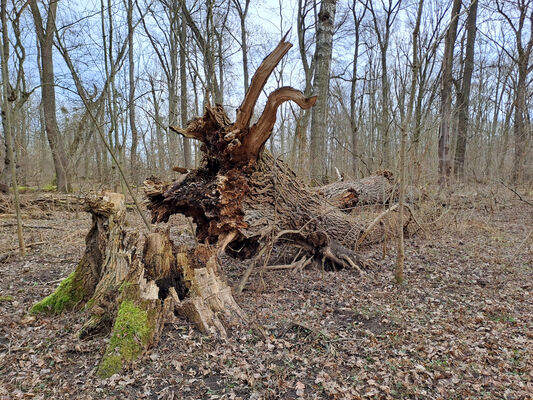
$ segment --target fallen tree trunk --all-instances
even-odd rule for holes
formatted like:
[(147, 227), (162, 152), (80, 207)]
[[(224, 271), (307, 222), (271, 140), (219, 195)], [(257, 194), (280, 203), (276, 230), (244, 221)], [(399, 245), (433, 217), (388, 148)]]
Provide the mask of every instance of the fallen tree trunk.
[(393, 174), (389, 171), (378, 171), (373, 175), (354, 181), (340, 181), (327, 185), (314, 188), (314, 190), (321, 194), (334, 205), (342, 209), (351, 209), (365, 205), (384, 205), (389, 203), (395, 199), (397, 194), (394, 184)]
[[(275, 49), (263, 62), (256, 72), (243, 102), (237, 111), (236, 121), (232, 124), (221, 106), (206, 107), (204, 116), (196, 118), (189, 122), (186, 128), (170, 127), (176, 132), (188, 138), (193, 138), (202, 142), (201, 149), (205, 155), (200, 168), (189, 171), (174, 182), (163, 182), (153, 177), (145, 181), (145, 190), (154, 222), (167, 221), (172, 214), (181, 213), (194, 219), (198, 239), (218, 246), (221, 251), (227, 250), (231, 255), (242, 258), (249, 258), (263, 254), (262, 250), (280, 240), (288, 240), (310, 253), (316, 261), (324, 263), (331, 268), (342, 268), (365, 263), (352, 250), (366, 225), (354, 217), (348, 216), (337, 207), (328, 202), (322, 193), (306, 186), (284, 162), (275, 158), (263, 148), (271, 133), (276, 120), (276, 109), (285, 101), (292, 100), (302, 108), (309, 108), (315, 103), (316, 97), (306, 98), (301, 92), (289, 87), (282, 87), (271, 93), (262, 114), (256, 123), (250, 127), (250, 121), (257, 98), (273, 69), (292, 45), (283, 39)], [(368, 235), (366, 241), (371, 242), (377, 238)]]

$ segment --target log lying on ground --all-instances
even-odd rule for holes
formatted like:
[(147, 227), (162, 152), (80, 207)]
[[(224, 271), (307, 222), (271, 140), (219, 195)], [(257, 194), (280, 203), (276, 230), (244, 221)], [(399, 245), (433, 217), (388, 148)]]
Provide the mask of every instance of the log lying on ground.
[(375, 174), (356, 181), (340, 181), (327, 185), (314, 188), (314, 190), (321, 194), (334, 205), (342, 209), (351, 209), (355, 207), (366, 205), (384, 205), (389, 203), (396, 198), (397, 195), (392, 172), (386, 170), (382, 170), (375, 173)]
[(173, 319), (174, 312), (189, 319), (201, 330), (226, 337), (226, 326), (237, 319), (240, 323), (245, 317), (239, 306), (235, 303), (230, 288), (219, 275), (214, 248), (208, 245), (201, 245), (193, 249), (174, 246), (167, 230), (140, 235), (136, 230), (126, 231), (124, 198), (121, 194), (107, 193), (90, 199), (86, 210), (92, 213), (92, 227), (87, 235), (85, 252), (77, 267), (59, 286), (56, 291), (32, 307), (31, 313), (60, 313), (66, 310), (82, 309), (86, 315), (84, 324), (79, 332), (81, 338), (96, 334), (111, 333), (111, 339), (99, 366), (98, 373), (103, 378), (108, 377), (132, 363), (157, 341), (165, 322)]

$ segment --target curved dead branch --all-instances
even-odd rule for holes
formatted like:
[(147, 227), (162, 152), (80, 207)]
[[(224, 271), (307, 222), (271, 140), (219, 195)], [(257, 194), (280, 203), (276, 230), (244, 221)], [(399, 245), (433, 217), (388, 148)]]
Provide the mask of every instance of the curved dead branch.
[(292, 44), (286, 41), (287, 33), (282, 39), (274, 50), (263, 60), (253, 77), (249, 88), (241, 105), (237, 110), (236, 120), (234, 125), (235, 129), (241, 130), (248, 127), (251, 119), (256, 102), (266, 82), (274, 69), (292, 46)]
[(315, 104), (317, 97), (315, 96), (308, 98), (300, 91), (287, 86), (279, 88), (270, 94), (263, 112), (257, 123), (252, 126), (249, 133), (244, 139), (243, 146), (248, 151), (248, 158), (257, 157), (260, 150), (263, 145), (268, 139), (276, 121), (276, 116), (277, 110), (281, 104), (287, 101), (293, 101), (303, 109), (307, 109), (311, 107)]

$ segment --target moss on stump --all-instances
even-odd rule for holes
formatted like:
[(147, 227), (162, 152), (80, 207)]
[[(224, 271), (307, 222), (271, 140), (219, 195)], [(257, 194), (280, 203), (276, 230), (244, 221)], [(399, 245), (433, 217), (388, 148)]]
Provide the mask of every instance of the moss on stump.
[(59, 314), (64, 310), (73, 308), (83, 300), (85, 296), (85, 292), (82, 281), (78, 276), (78, 268), (63, 280), (54, 292), (36, 304), (30, 309), (30, 313), (34, 314), (43, 313)]
[(113, 329), (112, 335), (104, 356), (98, 369), (98, 375), (102, 378), (107, 378), (118, 372), (120, 372), (125, 365), (134, 361), (142, 354), (151, 341), (155, 331), (155, 327), (149, 312), (136, 305), (132, 300), (124, 300), (120, 305)]

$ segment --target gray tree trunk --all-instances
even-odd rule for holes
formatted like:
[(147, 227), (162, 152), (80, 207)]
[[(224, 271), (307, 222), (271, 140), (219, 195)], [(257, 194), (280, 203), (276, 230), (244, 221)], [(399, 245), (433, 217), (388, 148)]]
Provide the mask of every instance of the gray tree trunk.
[[(182, 14), (180, 30), (180, 43), (181, 43), (179, 55), (180, 71), (180, 90), (181, 126), (185, 127), (188, 120), (188, 105), (187, 82), (186, 60), (187, 56), (186, 52), (187, 48), (185, 44), (187, 39), (187, 24), (184, 16)], [(192, 167), (191, 146), (190, 139), (186, 138), (183, 138), (184, 160), (184, 164), (185, 168)]]
[(30, 5), (41, 50), (40, 59), (39, 61), (42, 69), (41, 82), (41, 90), (45, 127), (53, 159), (57, 182), (57, 190), (66, 192), (71, 190), (70, 180), (68, 169), (67, 157), (65, 152), (63, 140), (59, 131), (56, 115), (55, 91), (53, 55), (52, 49), (55, 30), (55, 21), (58, 1), (50, 1), (47, 13), (46, 28), (43, 26), (43, 22), (39, 8), (36, 0), (30, 0)]
[(464, 68), (461, 87), (457, 94), (458, 121), (457, 134), (457, 143), (455, 157), (455, 165), (454, 172), (457, 177), (464, 177), (464, 168), (466, 148), (468, 132), (470, 94), (472, 74), (474, 67), (474, 55), (475, 39), (477, 28), (476, 24), (477, 16), (478, 0), (472, 0), (468, 13), (466, 24), (467, 26), (467, 39), (464, 64)]
[(134, 56), (133, 39), (134, 29), (132, 20), (133, 16), (133, 4), (132, 0), (128, 0), (127, 9), (128, 37), (128, 50), (129, 72), (129, 119), (132, 143), (131, 147), (130, 164), (131, 169), (130, 174), (133, 182), (136, 184), (139, 178), (138, 173), (138, 156), (137, 152), (138, 140), (138, 133), (136, 124), (135, 95), (135, 65)]
[(310, 145), (311, 173), (311, 178), (312, 184), (323, 183), (326, 176), (326, 147), (327, 127), (328, 105), (329, 83), (331, 66), (333, 33), (336, 8), (336, 0), (323, 0), (320, 9), (318, 17), (317, 38), (315, 52), (316, 68), (314, 77), (313, 90), (318, 97), (317, 101), (312, 111), (311, 124), (311, 141)]
[(452, 74), (454, 47), (457, 33), (458, 18), (461, 6), (461, 0), (454, 0), (451, 13), (451, 21), (446, 36), (444, 54), (442, 65), (441, 92), (440, 118), (438, 151), (439, 161), (439, 183), (446, 184), (449, 178), (451, 172), (450, 157), (449, 153), (450, 133), (452, 121)]

